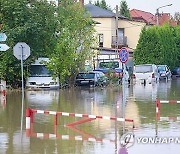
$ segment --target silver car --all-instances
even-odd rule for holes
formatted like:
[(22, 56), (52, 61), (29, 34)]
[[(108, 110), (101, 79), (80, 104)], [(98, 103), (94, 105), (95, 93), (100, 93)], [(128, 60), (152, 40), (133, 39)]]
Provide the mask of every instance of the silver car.
[(170, 80), (172, 75), (170, 70), (168, 66), (166, 65), (157, 65), (158, 69), (158, 72), (160, 76), (159, 78), (161, 79), (165, 79)]

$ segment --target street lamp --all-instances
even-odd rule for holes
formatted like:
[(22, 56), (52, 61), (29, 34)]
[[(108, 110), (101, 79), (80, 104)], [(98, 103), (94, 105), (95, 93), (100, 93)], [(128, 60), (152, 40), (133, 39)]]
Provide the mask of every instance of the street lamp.
[(164, 7), (171, 6), (173, 5), (171, 4), (163, 6), (162, 6), (158, 8), (157, 8), (156, 12), (157, 20), (157, 26), (159, 26), (159, 9)]

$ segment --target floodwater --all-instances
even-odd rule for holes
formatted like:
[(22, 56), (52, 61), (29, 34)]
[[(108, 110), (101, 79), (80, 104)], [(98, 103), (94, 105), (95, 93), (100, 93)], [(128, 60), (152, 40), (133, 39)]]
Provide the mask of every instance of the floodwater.
[[(163, 81), (157, 84), (149, 85), (140, 85), (140, 84), (125, 86), (123, 92), (121, 86), (114, 86), (102, 88), (79, 88), (65, 89), (58, 91), (25, 91), (25, 98), (22, 104), (21, 92), (8, 91), (5, 99), (2, 95), (0, 99), (0, 154), (52, 154), (50, 153), (59, 154), (130, 154), (179, 154), (180, 148), (180, 104), (161, 104), (160, 116), (166, 118), (166, 121), (157, 121), (156, 118), (155, 102), (158, 97), (161, 100), (180, 100), (180, 79), (176, 79), (168, 82)], [(93, 119), (85, 121), (84, 118), (68, 116), (58, 116), (57, 125), (54, 125), (54, 115), (39, 113), (34, 114), (30, 129), (26, 129), (26, 108), (37, 110), (73, 113), (93, 115), (99, 116), (118, 117), (134, 120), (134, 129), (132, 122), (121, 122), (108, 119)], [(127, 133), (133, 135), (129, 143), (124, 144), (122, 139)], [(159, 139), (156, 144), (148, 142), (151, 139)], [(67, 127), (67, 124), (73, 124), (73, 126)], [(158, 141), (164, 138), (163, 142)], [(77, 121), (80, 123), (73, 123)]]

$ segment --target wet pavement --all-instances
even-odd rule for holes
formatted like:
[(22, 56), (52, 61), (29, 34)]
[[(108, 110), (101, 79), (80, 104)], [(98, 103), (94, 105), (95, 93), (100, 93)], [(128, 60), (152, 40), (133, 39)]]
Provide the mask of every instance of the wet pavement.
[[(80, 88), (80, 87), (65, 89), (58, 91), (26, 91), (22, 109), (21, 92), (11, 91), (7, 91), (6, 100), (2, 95), (0, 98), (0, 154), (39, 154), (44, 153), (48, 154), (52, 153), (65, 154), (122, 154), (126, 153), (131, 154), (161, 154), (179, 154), (180, 148), (180, 104), (161, 104), (161, 108), (160, 117), (164, 117), (167, 121), (156, 121), (156, 99), (158, 98), (162, 100), (180, 100), (180, 79), (176, 79), (168, 82), (162, 81), (160, 83), (151, 85), (152, 84), (143, 85), (137, 84), (124, 87), (124, 94), (121, 86), (114, 86), (102, 88)], [(108, 116), (104, 119), (97, 119), (82, 121), (83, 118), (70, 116), (58, 116), (57, 122), (57, 126), (54, 125), (55, 116), (53, 115), (38, 113), (35, 112), (33, 122), (30, 129), (26, 130), (26, 109), (29, 108), (36, 110), (43, 110), (59, 112), (76, 113), (77, 117), (81, 114), (104, 116)], [(132, 122), (121, 122), (108, 119), (108, 117), (116, 117), (134, 119), (134, 130)], [(80, 123), (74, 126), (68, 127), (65, 125), (81, 120)], [(133, 134), (133, 136), (126, 144), (124, 140), (128, 138), (127, 134)], [(152, 143), (156, 137), (156, 144)], [(159, 139), (164, 139), (163, 143)]]

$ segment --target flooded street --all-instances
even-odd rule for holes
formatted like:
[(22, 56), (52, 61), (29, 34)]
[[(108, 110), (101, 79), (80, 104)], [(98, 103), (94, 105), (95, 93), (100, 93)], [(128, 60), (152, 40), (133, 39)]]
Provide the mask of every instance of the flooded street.
[[(165, 100), (176, 100), (180, 101), (180, 79), (176, 79), (168, 82), (162, 81), (157, 84), (150, 84), (144, 85), (138, 84), (126, 86), (123, 94), (121, 86), (116, 86), (101, 88), (84, 88), (79, 87), (67, 89), (62, 89), (58, 91), (25, 91), (25, 99), (22, 107), (21, 92), (7, 91), (6, 100), (1, 95), (0, 100), (0, 154), (49, 154), (53, 153), (64, 154), (118, 154), (118, 151), (124, 151), (120, 141), (123, 135), (123, 134), (130, 133), (134, 134), (133, 144), (125, 147), (129, 154), (161, 154), (179, 154), (180, 148), (180, 104), (168, 104), (170, 103), (161, 104), (160, 115), (159, 120), (156, 119), (156, 99)], [(36, 110), (41, 110), (41, 113), (34, 113), (33, 122), (27, 131), (26, 124), (26, 109), (28, 108)], [(166, 142), (154, 144), (152, 143), (148, 143), (148, 138), (162, 137), (171, 138), (171, 143), (166, 143)], [(115, 121), (110, 117), (116, 117), (134, 120), (134, 130), (133, 127), (133, 123), (128, 121), (124, 122)], [(94, 115), (99, 116), (108, 116), (103, 119), (99, 118), (94, 119), (94, 116), (90, 116), (89, 118), (82, 118), (80, 114)], [(53, 111), (61, 113), (55, 122), (55, 117), (54, 112), (49, 112), (52, 114), (43, 114), (42, 111)], [(179, 137), (179, 142), (174, 144), (173, 139)], [(70, 127), (66, 126), (71, 123)], [(75, 114), (67, 114), (69, 113), (77, 113)], [(73, 123), (77, 121), (79, 123)], [(55, 124), (57, 121), (57, 127)]]

